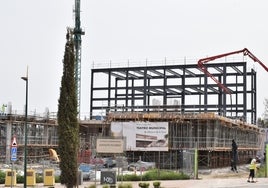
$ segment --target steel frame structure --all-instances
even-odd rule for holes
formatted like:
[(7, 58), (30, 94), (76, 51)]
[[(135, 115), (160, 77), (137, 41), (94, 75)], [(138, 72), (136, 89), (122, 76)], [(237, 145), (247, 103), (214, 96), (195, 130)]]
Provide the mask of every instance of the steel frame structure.
[(225, 86), (231, 91), (231, 94), (225, 93), (219, 86), (203, 73), (203, 70), (196, 64), (173, 65), (155, 66), (133, 67), (109, 68), (96, 68), (91, 70), (91, 75), (90, 118), (94, 119), (100, 116), (105, 116), (112, 111), (121, 111), (132, 112), (136, 111), (145, 112), (158, 111), (162, 112), (166, 111), (170, 112), (189, 113), (214, 112), (214, 113), (231, 118), (237, 118), (255, 124), (256, 120), (257, 99), (256, 72), (252, 69), (247, 72), (247, 62), (225, 62), (221, 63), (214, 63), (206, 64), (206, 69)]

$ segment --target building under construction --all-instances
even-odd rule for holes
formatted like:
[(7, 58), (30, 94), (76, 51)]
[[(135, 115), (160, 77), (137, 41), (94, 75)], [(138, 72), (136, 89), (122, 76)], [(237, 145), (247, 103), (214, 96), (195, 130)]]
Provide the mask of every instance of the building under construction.
[[(58, 151), (57, 150), (58, 145), (57, 120), (54, 113), (46, 113), (41, 115), (39, 114), (32, 114), (28, 115), (27, 122), (27, 157), (28, 163), (40, 163), (38, 162), (53, 160), (59, 156), (54, 156), (54, 151)], [(25, 136), (25, 115), (21, 114), (8, 110), (4, 113), (0, 113), (0, 148), (1, 154), (0, 159), (0, 163), (10, 164), (12, 160), (11, 151), (15, 139), (17, 150), (16, 158), (15, 163), (23, 163), (24, 156)], [(106, 122), (93, 120), (79, 120), (80, 130), (80, 147), (79, 158), (82, 162), (87, 161), (89, 162), (90, 160), (84, 157), (90, 158), (92, 156), (85, 156), (86, 150), (90, 148), (91, 151), (95, 152), (95, 142), (97, 137), (108, 136), (108, 126)], [(11, 106), (8, 106), (8, 109), (11, 109)]]
[[(165, 151), (159, 151), (156, 147), (155, 151), (149, 151), (145, 148), (136, 148), (132, 146), (127, 146), (126, 151), (126, 155), (135, 162), (139, 159), (156, 162), (159, 167), (164, 168), (180, 168), (184, 159), (184, 151), (198, 149), (199, 157), (199, 166), (206, 167), (218, 167), (229, 166), (232, 158), (231, 154), (233, 138), (237, 143), (238, 147), (238, 162), (242, 164), (246, 163), (251, 158), (256, 156), (257, 152), (263, 150), (263, 136), (260, 129), (256, 125), (257, 84), (256, 79), (257, 74), (254, 69), (248, 70), (246, 61), (221, 61), (208, 64), (206, 63), (212, 60), (239, 53), (249, 56), (253, 61), (258, 63), (267, 71), (267, 67), (262, 63), (251, 53), (246, 49), (238, 51), (202, 59), (198, 61), (198, 64), (170, 64), (165, 60), (162, 65), (154, 66), (147, 65), (147, 61), (143, 63), (144, 66), (129, 67), (129, 66), (113, 68), (93, 68), (91, 74), (91, 90), (90, 113), (92, 119), (106, 119), (109, 123), (130, 122), (136, 122), (137, 125), (141, 122), (168, 122), (168, 149)], [(148, 139), (145, 130), (142, 138)], [(121, 134), (127, 137), (131, 135)], [(135, 130), (131, 133), (135, 134)], [(139, 139), (137, 135), (135, 139)], [(136, 126), (135, 123), (131, 126)]]
[[(159, 168), (177, 169), (182, 167), (182, 161), (188, 160), (187, 151), (198, 150), (199, 167), (210, 168), (229, 166), (231, 159), (231, 146), (233, 138), (238, 146), (238, 163), (243, 164), (263, 149), (263, 135), (261, 129), (256, 124), (256, 105), (257, 95), (256, 78), (257, 74), (254, 69), (247, 70), (247, 61), (235, 61), (206, 64), (205, 68), (195, 64), (180, 64), (170, 65), (165, 60), (164, 65), (152, 66), (145, 63), (145, 66), (111, 68), (93, 68), (91, 72), (90, 118), (79, 121), (80, 127), (80, 143), (79, 162), (90, 162), (91, 157), (96, 156), (96, 142), (96, 138), (112, 138), (132, 136), (136, 142), (131, 145), (127, 142), (123, 154), (130, 161), (136, 161), (140, 159), (144, 161), (155, 162)], [(57, 119), (48, 113), (41, 116), (34, 114), (28, 116), (28, 137), (27, 142), (29, 163), (49, 159), (49, 149), (58, 149)], [(0, 127), (1, 135), (0, 139), (1, 157), (1, 162), (10, 163), (10, 149), (12, 141), (16, 136), (18, 148), (18, 162), (23, 161), (24, 151), (24, 135), (25, 115), (13, 113), (12, 110), (8, 110), (0, 115)], [(124, 135), (124, 129), (136, 127), (141, 124), (155, 127), (148, 132), (132, 132), (128, 135)], [(122, 132), (118, 135), (114, 134), (112, 127), (122, 125)], [(157, 148), (161, 145), (165, 146), (161, 149)], [(84, 151), (90, 151), (86, 156)], [(205, 76), (206, 71), (211, 75)]]
[[(168, 151), (150, 151), (142, 150), (136, 151), (126, 148), (124, 155), (131, 161), (143, 160), (154, 162), (162, 168), (176, 169), (181, 168), (184, 152), (198, 147), (200, 167), (216, 168), (230, 165), (231, 140), (235, 138), (239, 147), (239, 163), (245, 163), (250, 157), (255, 156), (257, 152), (261, 149), (263, 142), (260, 129), (256, 125), (249, 124), (244, 121), (231, 119), (212, 113), (193, 113), (184, 114), (173, 112), (114, 112), (108, 114), (107, 119), (103, 120), (86, 120), (80, 121), (80, 140), (81, 146), (79, 155), (80, 161), (90, 163), (92, 156), (96, 156), (96, 139), (107, 137), (111, 138), (111, 122), (168, 122)], [(29, 132), (27, 141), (28, 149), (28, 163), (36, 163), (41, 161), (53, 159), (53, 156), (49, 156), (49, 149), (53, 149), (57, 150), (58, 143), (56, 119), (52, 119), (38, 116), (33, 116), (28, 118), (28, 130)], [(10, 152), (13, 136), (15, 136), (18, 148), (17, 160), (16, 163), (22, 163), (24, 155), (24, 124), (25, 120), (23, 115), (10, 114), (6, 116), (2, 115), (0, 123), (1, 129), (0, 148), (1, 146), (1, 162), (10, 164)], [(90, 149), (90, 155), (85, 155), (86, 149)]]

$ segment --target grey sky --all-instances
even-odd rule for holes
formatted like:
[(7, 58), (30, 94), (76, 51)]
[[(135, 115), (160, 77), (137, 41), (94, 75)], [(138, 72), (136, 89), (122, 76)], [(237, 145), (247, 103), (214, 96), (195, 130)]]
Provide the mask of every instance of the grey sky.
[[(184, 57), (196, 58), (196, 59), (242, 49), (246, 47), (268, 66), (268, 55), (267, 50), (268, 38), (267, 13), (268, 1), (264, 0), (253, 1), (249, 0), (160, 0), (81, 0), (81, 25), (87, 34), (82, 37), (82, 83), (81, 114), (89, 112), (89, 98), (90, 70), (93, 61), (98, 62), (120, 62), (130, 60), (145, 60), (146, 58), (151, 60), (176, 59)], [(47, 106), (51, 112), (57, 112), (60, 82), (62, 74), (62, 63), (64, 51), (66, 27), (75, 25), (73, 12), (74, 0), (11, 0), (1, 2), (0, 11), (1, 34), (0, 39), (0, 51), (1, 63), (0, 74), (2, 79), (1, 86), (0, 104), (11, 102), (15, 111), (22, 112), (25, 104), (25, 82), (19, 78), (26, 75), (27, 64), (29, 67), (29, 112), (43, 113)], [(263, 104), (264, 98), (268, 98), (268, 84), (268, 73), (257, 63), (255, 67), (258, 73), (258, 104), (258, 116), (262, 115), (264, 109)]]

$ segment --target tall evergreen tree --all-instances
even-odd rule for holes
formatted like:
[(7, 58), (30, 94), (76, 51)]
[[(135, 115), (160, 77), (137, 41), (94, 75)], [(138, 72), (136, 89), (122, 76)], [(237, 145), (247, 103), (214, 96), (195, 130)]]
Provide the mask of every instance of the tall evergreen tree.
[(74, 45), (73, 39), (71, 35), (71, 31), (68, 29), (66, 37), (67, 41), (66, 41), (64, 57), (63, 64), (63, 74), (61, 82), (60, 97), (58, 103), (58, 111), (57, 118), (58, 122), (59, 150), (60, 160), (61, 178), (61, 183), (66, 185), (67, 188), (71, 188), (77, 185), (78, 180), (77, 176), (78, 164), (77, 166), (78, 142), (79, 128), (77, 116), (77, 99), (75, 87), (74, 68), (75, 64)]

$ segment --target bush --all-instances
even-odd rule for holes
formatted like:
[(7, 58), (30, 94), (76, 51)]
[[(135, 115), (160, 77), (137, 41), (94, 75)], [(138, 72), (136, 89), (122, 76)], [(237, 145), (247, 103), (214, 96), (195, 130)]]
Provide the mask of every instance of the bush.
[(43, 183), (43, 176), (41, 175), (36, 175), (36, 183)]
[[(20, 183), (24, 183), (24, 176), (20, 175), (17, 175), (16, 177), (17, 183), (22, 184)], [(39, 175), (37, 175), (36, 178), (36, 183), (43, 183), (43, 176)]]
[(102, 188), (109, 188), (111, 186), (107, 185), (103, 185)]
[(139, 182), (139, 187), (144, 188), (149, 188), (149, 186), (150, 184), (146, 182), (141, 182), (140, 184)]
[(141, 177), (135, 174), (128, 174), (124, 175), (118, 175), (117, 178), (118, 181), (140, 181), (141, 179)]
[(160, 188), (160, 186), (161, 182), (157, 181), (153, 182), (153, 184), (154, 188)]
[(1, 171), (0, 172), (0, 184), (4, 184), (5, 182), (5, 172)]
[(134, 174), (121, 175), (117, 176), (117, 180), (120, 181), (141, 181), (141, 180), (145, 181), (162, 180), (180, 180), (189, 179), (191, 178), (187, 175), (183, 173), (179, 173), (172, 171), (166, 170), (162, 170), (154, 169), (146, 172), (141, 176)]
[(118, 185), (118, 188), (132, 188), (132, 185), (128, 183), (122, 183)]
[(86, 188), (96, 188), (96, 186), (95, 185), (91, 185)]
[(24, 176), (20, 175), (17, 175), (16, 178), (17, 183), (20, 183), (18, 184), (23, 183), (24, 183)]
[(60, 178), (60, 176), (55, 176), (55, 183), (61, 183)]
[(259, 177), (265, 177), (265, 166), (261, 166), (257, 171), (256, 176), (257, 177), (261, 178)]
[(189, 179), (191, 178), (187, 175), (182, 173), (178, 173), (173, 171), (165, 170), (161, 170), (153, 169), (155, 170), (151, 170), (145, 173), (142, 178), (144, 181), (161, 180), (178, 180)]

